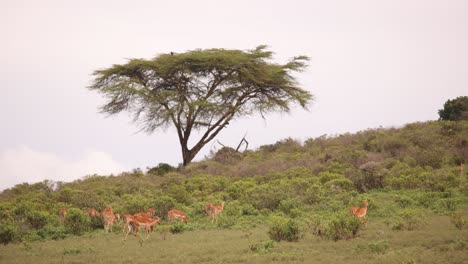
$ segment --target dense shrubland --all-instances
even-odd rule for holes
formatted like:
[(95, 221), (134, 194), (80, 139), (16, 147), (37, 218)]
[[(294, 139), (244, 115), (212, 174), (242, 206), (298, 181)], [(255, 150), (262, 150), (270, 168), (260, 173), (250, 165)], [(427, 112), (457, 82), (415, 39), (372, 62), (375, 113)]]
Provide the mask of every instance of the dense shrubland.
[[(286, 139), (273, 144), (240, 153), (225, 147), (203, 161), (194, 163), (182, 168), (175, 168), (167, 164), (161, 164), (144, 172), (139, 169), (116, 176), (89, 176), (70, 183), (46, 181), (34, 184), (21, 184), (0, 193), (0, 242), (5, 244), (14, 241), (32, 241), (48, 239), (60, 239), (72, 235), (80, 235), (102, 229), (102, 219), (90, 217), (83, 212), (88, 208), (102, 209), (110, 205), (116, 212), (133, 214), (153, 207), (164, 220), (167, 212), (174, 208), (184, 210), (189, 218), (189, 224), (164, 225), (159, 229), (176, 233), (199, 229), (223, 228), (244, 229), (267, 224), (270, 238), (276, 241), (297, 241), (307, 234), (314, 234), (317, 238), (336, 240), (354, 238), (365, 228), (363, 222), (349, 216), (349, 208), (353, 205), (362, 206), (362, 200), (369, 199), (368, 219), (382, 218), (396, 232), (421, 228), (426, 214), (438, 214), (451, 216), (453, 224), (461, 229), (466, 228), (466, 214), (468, 207), (468, 182), (465, 170), (462, 175), (458, 165), (468, 161), (468, 121), (411, 123), (402, 128), (373, 129), (351, 134), (324, 136), (307, 140), (303, 143), (293, 139)], [(203, 209), (207, 200), (219, 205), (222, 200), (226, 202), (225, 210), (213, 225), (206, 217)], [(61, 207), (67, 208), (69, 213), (62, 224), (57, 214)], [(274, 243), (269, 240), (261, 248), (271, 248)], [(251, 245), (256, 251), (260, 245)]]

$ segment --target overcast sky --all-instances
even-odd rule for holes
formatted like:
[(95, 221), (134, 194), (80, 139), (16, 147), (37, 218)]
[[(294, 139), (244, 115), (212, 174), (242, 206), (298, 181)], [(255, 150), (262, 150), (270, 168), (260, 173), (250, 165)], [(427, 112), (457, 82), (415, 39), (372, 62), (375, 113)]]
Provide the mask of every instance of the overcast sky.
[[(265, 43), (275, 54), (275, 62), (284, 62), (295, 55), (306, 55), (312, 58), (307, 71), (297, 76), (302, 86), (317, 98), (309, 112), (296, 108), (289, 114), (268, 114), (265, 121), (258, 116), (241, 119), (231, 123), (217, 138), (224, 144), (235, 147), (246, 132), (250, 149), (290, 137), (301, 140), (326, 134), (333, 135), (379, 127), (398, 127), (410, 122), (433, 120), (438, 118), (437, 112), (446, 100), (468, 94), (468, 0), (420, 0), (266, 1), (243, 0), (231, 1), (208, 0), (188, 1), (128, 1), (0, 0), (0, 87), (1, 91), (0, 116), (0, 191), (22, 182), (36, 182), (44, 180), (70, 181), (92, 173), (106, 174), (150, 166), (163, 162), (176, 166), (182, 160), (175, 130), (159, 131), (151, 135), (138, 132), (138, 128), (126, 113), (108, 118), (97, 111), (103, 101), (99, 94), (85, 89), (92, 81), (92, 72), (134, 58), (151, 58), (159, 53), (180, 52), (201, 48), (250, 49)], [(213, 143), (205, 147), (195, 160), (203, 159), (208, 152), (220, 146)]]

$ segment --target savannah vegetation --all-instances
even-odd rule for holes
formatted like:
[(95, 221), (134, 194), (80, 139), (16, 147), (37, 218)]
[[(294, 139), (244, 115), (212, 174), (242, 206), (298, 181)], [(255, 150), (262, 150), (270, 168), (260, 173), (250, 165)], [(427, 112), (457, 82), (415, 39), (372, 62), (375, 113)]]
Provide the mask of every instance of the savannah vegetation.
[[(138, 169), (118, 175), (92, 175), (69, 183), (46, 181), (34, 184), (19, 184), (0, 193), (0, 240), (5, 246), (0, 246), (0, 262), (24, 263), (89, 262), (143, 263), (161, 261), (172, 263), (284, 263), (367, 263), (465, 263), (468, 255), (468, 185), (467, 172), (459, 165), (466, 162), (468, 155), (468, 121), (432, 121), (408, 124), (403, 127), (371, 129), (355, 133), (311, 138), (302, 142), (289, 138), (251, 150), (240, 152), (228, 147), (223, 147), (201, 161), (178, 167), (162, 163), (145, 171)], [(109, 233), (104, 233), (102, 218), (88, 216), (85, 212), (90, 207), (100, 211), (109, 206), (121, 214), (133, 214), (153, 208), (162, 221), (148, 239), (143, 241), (130, 235), (125, 242), (121, 222)], [(206, 216), (205, 205), (209, 201), (217, 205), (224, 201), (224, 209), (215, 221)], [(188, 224), (178, 221), (168, 224), (167, 211), (177, 208), (187, 214)], [(364, 207), (364, 200), (369, 201), (365, 219), (352, 217), (350, 211), (353, 206)], [(68, 212), (62, 223), (59, 216), (60, 208), (67, 208)]]

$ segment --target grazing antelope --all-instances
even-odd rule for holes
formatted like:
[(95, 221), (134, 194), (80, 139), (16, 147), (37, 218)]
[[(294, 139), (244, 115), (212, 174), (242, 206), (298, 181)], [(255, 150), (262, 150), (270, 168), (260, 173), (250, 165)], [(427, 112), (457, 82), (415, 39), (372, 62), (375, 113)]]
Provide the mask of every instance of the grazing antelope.
[(173, 209), (168, 212), (168, 215), (169, 223), (173, 223), (171, 222), (175, 219), (178, 219), (188, 224), (188, 219), (185, 213), (184, 212), (179, 210)]
[(61, 223), (63, 223), (65, 218), (67, 214), (67, 210), (65, 208), (61, 208), (59, 212), (59, 215)]
[(367, 199), (363, 201), (364, 205), (364, 207), (353, 206), (350, 210), (351, 215), (355, 217), (364, 219), (366, 222), (366, 218), (365, 217), (367, 212), (368, 206), (368, 201)]
[(90, 208), (86, 210), (88, 215), (91, 217), (96, 217), (100, 215), (100, 213), (94, 208)]

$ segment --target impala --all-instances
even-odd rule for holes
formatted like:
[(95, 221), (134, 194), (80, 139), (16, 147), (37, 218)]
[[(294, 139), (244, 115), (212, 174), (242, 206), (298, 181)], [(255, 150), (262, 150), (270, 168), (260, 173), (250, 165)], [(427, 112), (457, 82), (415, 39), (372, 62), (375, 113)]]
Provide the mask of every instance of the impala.
[(138, 217), (133, 217), (133, 219), (129, 220), (129, 229), (128, 227), (127, 233), (124, 240), (126, 240), (129, 233), (133, 230), (134, 235), (139, 237), (141, 239), (139, 235), (139, 230), (140, 228), (144, 228), (146, 235), (146, 236), (145, 240), (149, 238), (150, 235), (153, 230), (154, 225), (158, 224), (161, 222), (159, 217), (152, 218), (148, 218), (141, 216), (136, 216)]
[(209, 217), (211, 214), (212, 209), (213, 205), (211, 202), (207, 202), (205, 206), (205, 215)]
[(210, 205), (210, 209), (208, 209), (208, 215), (211, 219), (212, 217), (212, 222), (213, 224), (215, 220), (215, 218), (217, 222), (217, 218), (221, 213), (224, 209), (225, 202), (224, 201), (218, 206), (213, 205), (209, 202), (208, 202), (211, 206)]
[(106, 232), (111, 232), (112, 230), (112, 226), (115, 221), (115, 215), (113, 214), (113, 210), (111, 207), (107, 207), (109, 208), (105, 208), (102, 212), (102, 214), (104, 221), (104, 228)]
[(365, 220), (367, 219), (365, 217), (367, 212), (368, 206), (368, 201), (367, 199), (363, 201), (364, 205), (364, 207), (353, 206), (350, 211), (351, 215), (357, 217), (357, 218), (361, 218)]
[(133, 216), (129, 214), (125, 214), (123, 217), (123, 230), (124, 234), (126, 231), (127, 233), (131, 231), (131, 227), (129, 223), (134, 218)]
[(148, 208), (147, 213), (148, 214), (151, 216), (154, 216), (156, 212), (157, 211), (153, 208)]
[(175, 219), (178, 219), (188, 224), (188, 219), (185, 213), (184, 212), (179, 210), (173, 209), (168, 212), (169, 223), (173, 223), (171, 222)]
[(59, 216), (62, 223), (63, 223), (65, 218), (67, 214), (67, 210), (65, 208), (61, 208), (59, 212)]
[(91, 217), (96, 217), (100, 215), (100, 213), (94, 208), (91, 208), (87, 209), (87, 214)]

